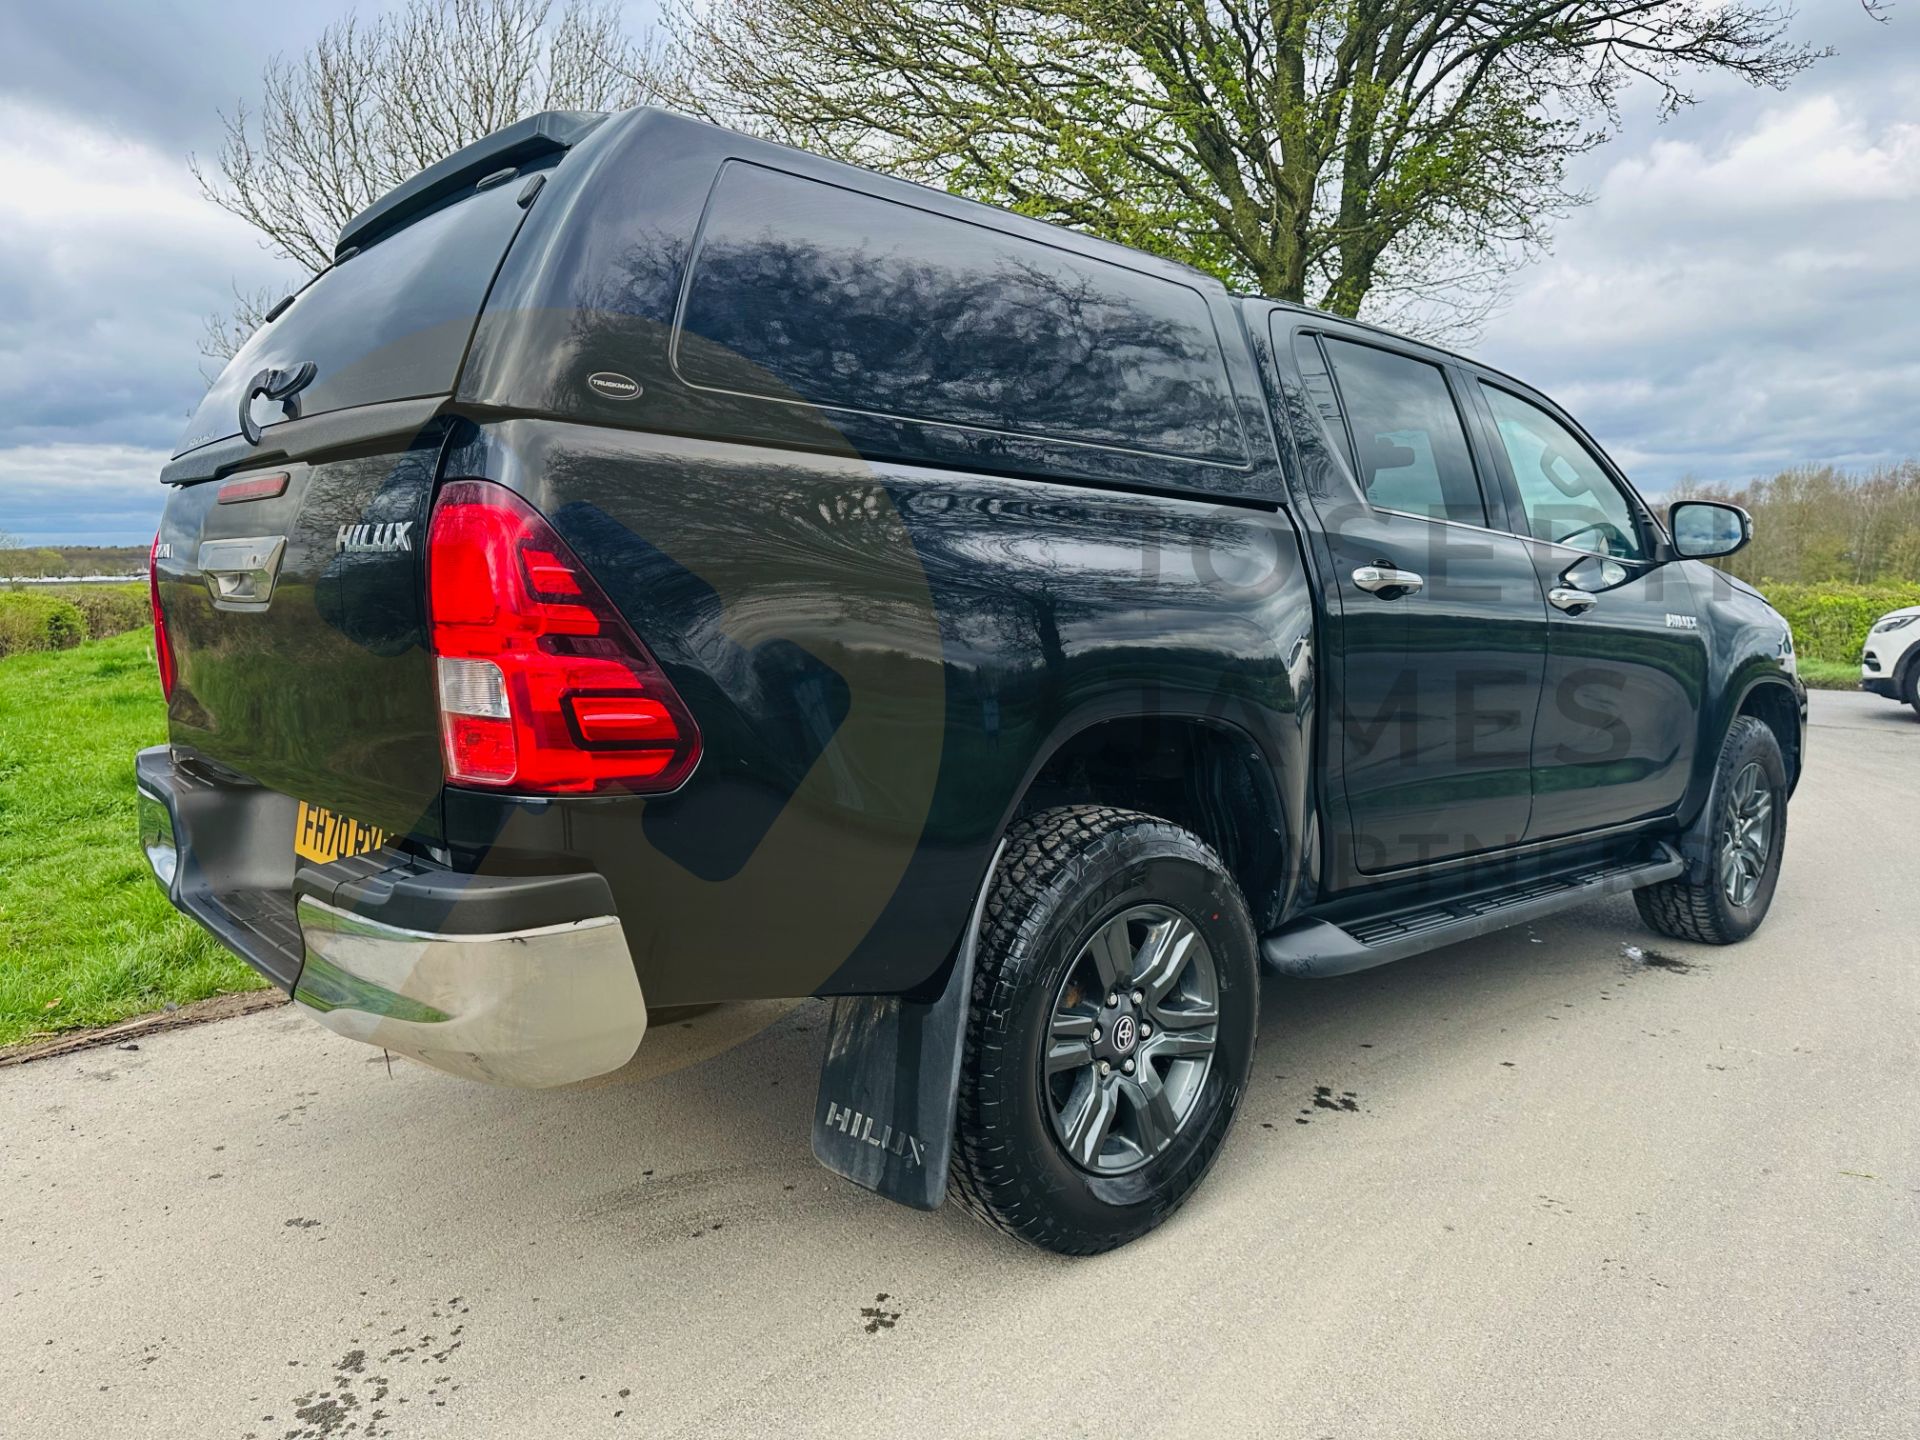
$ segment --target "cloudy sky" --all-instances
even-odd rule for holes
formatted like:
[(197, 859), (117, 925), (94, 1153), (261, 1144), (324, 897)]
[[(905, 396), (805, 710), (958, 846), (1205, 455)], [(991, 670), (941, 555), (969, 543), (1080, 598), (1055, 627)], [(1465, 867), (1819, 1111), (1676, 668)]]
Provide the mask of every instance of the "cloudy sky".
[[(1649, 492), (1685, 477), (1736, 480), (1791, 464), (1829, 462), (1858, 467), (1920, 455), (1920, 2), (1895, 8), (1891, 26), (1867, 20), (1855, 0), (1806, 0), (1795, 33), (1839, 52), (1783, 94), (1710, 78), (1696, 87), (1702, 103), (1662, 126), (1648, 103), (1630, 103), (1621, 136), (1583, 161), (1575, 177), (1594, 202), (1561, 224), (1553, 254), (1516, 276), (1509, 305), (1468, 348), (1553, 393), (1579, 415)], [(218, 110), (251, 93), (266, 55), (298, 51), (349, 5), (343, 0), (274, 7), (251, 0), (84, 0), (80, 7), (0, 0), (0, 530), (36, 542), (144, 543), (151, 536), (163, 494), (154, 479), (205, 384), (197, 348), (204, 316), (226, 305), (232, 292), (287, 281), (295, 273), (260, 250), (250, 230), (198, 197), (186, 157), (218, 150)]]

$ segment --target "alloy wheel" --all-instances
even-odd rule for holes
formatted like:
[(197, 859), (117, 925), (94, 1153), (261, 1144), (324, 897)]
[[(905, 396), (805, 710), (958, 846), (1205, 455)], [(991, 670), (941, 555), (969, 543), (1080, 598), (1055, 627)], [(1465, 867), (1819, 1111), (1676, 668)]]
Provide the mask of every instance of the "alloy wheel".
[(1729, 903), (1743, 908), (1752, 902), (1763, 876), (1773, 840), (1775, 797), (1758, 762), (1749, 762), (1737, 775), (1730, 791), (1728, 815), (1721, 839), (1719, 866), (1722, 885)]
[(1100, 1175), (1119, 1175), (1147, 1164), (1171, 1145), (1195, 1110), (1213, 1061), (1219, 1028), (1219, 987), (1214, 958), (1196, 926), (1181, 913), (1163, 906), (1143, 904), (1107, 918), (1087, 938), (1063, 980), (1053, 1008), (1042, 1066), (1043, 1092), (1055, 1136), (1075, 1165)]

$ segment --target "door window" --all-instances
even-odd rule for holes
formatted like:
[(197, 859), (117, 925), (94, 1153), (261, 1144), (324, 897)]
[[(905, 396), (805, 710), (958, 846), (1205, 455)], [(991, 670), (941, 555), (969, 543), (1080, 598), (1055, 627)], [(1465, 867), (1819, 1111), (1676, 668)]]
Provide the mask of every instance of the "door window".
[(1621, 559), (1641, 559), (1646, 554), (1632, 504), (1595, 457), (1571, 431), (1544, 410), (1505, 391), (1483, 385), (1517, 484), (1531, 534), (1537, 538)]
[(1463, 426), (1443, 372), (1437, 366), (1372, 347), (1327, 337), (1324, 341), (1352, 438), (1356, 475), (1369, 503), (1376, 507), (1431, 518), (1486, 525), (1486, 512)]

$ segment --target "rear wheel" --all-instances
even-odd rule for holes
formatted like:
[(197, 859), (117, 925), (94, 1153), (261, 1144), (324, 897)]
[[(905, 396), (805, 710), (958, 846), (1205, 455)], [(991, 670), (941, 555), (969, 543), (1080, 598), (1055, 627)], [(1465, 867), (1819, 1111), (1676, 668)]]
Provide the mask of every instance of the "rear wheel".
[(1776, 888), (1784, 849), (1787, 813), (1787, 776), (1778, 741), (1770, 728), (1752, 716), (1737, 717), (1722, 746), (1710, 799), (1712, 850), (1705, 877), (1695, 881), (1683, 876), (1638, 890), (1634, 895), (1642, 918), (1653, 929), (1676, 938), (1722, 945), (1747, 938), (1765, 918)]
[(1217, 1154), (1246, 1085), (1258, 1018), (1255, 934), (1238, 886), (1212, 850), (1189, 832), (1145, 814), (1090, 806), (1049, 810), (1015, 825), (990, 893), (979, 943), (961, 1082), (953, 1187), (960, 1201), (988, 1223), (1030, 1244), (1063, 1253), (1088, 1255), (1124, 1244), (1156, 1226), (1183, 1202)]

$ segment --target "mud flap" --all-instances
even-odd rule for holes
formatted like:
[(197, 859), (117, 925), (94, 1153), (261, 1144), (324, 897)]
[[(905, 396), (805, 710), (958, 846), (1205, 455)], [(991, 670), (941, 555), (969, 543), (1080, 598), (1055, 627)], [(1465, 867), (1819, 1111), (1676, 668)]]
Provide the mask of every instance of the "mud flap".
[(813, 1121), (813, 1153), (824, 1167), (886, 1198), (921, 1210), (936, 1210), (944, 1200), (953, 1143), (959, 1074), (976, 950), (986, 898), (1004, 850), (1004, 842), (994, 853), (946, 984), (937, 998), (926, 1003), (895, 997), (840, 997), (834, 1002)]

